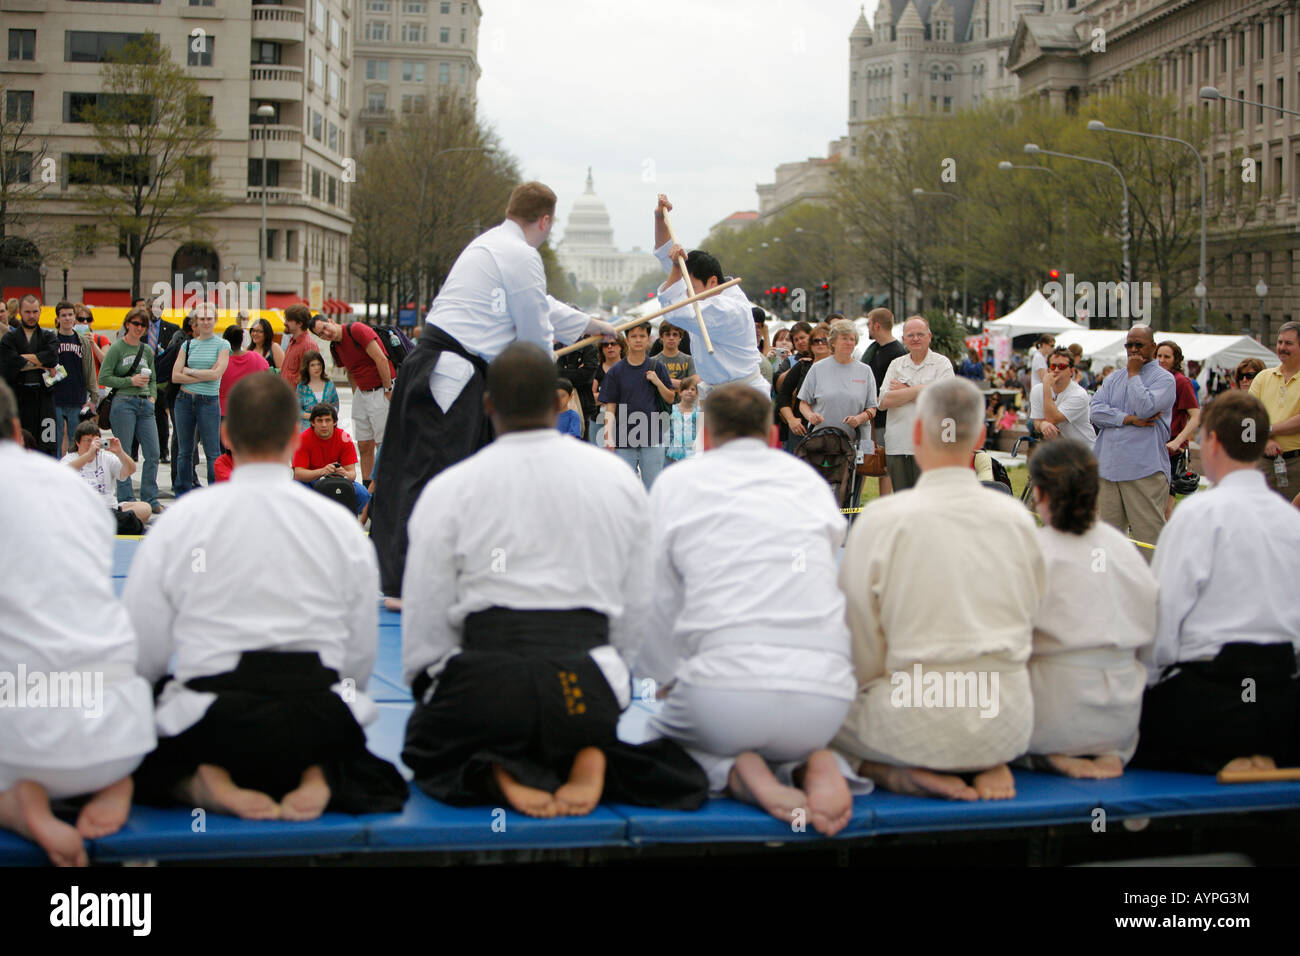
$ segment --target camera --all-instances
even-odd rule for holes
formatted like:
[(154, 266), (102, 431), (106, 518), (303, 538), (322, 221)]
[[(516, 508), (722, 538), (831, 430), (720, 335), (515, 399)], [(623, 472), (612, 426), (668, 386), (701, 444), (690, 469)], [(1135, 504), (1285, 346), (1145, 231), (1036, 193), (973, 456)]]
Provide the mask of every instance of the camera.
[(105, 438), (100, 438), (100, 447), (105, 450), (109, 448), (110, 444), (110, 440)]

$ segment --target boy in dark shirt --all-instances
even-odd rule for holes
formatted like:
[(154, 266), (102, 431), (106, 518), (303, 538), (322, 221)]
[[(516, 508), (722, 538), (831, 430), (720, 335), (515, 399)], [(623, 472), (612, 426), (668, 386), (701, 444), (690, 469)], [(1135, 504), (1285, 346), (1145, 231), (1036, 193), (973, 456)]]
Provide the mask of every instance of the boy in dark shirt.
[(669, 373), (661, 360), (648, 358), (646, 354), (650, 339), (650, 327), (648, 322), (626, 330), (627, 356), (608, 370), (598, 397), (605, 409), (604, 445), (614, 451), (635, 470), (639, 469), (643, 483), (648, 490), (665, 465), (665, 447), (670, 440), (669, 413), (659, 411), (659, 400), (670, 406), (678, 400)]

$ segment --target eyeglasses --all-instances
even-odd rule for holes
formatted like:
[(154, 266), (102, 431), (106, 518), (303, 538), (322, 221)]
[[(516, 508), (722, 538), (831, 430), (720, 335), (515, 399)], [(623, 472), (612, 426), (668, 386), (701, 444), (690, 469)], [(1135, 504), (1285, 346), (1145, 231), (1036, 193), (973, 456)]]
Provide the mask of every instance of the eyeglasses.
[(1238, 375), (1237, 379), (1239, 382), (1244, 381), (1249, 381), (1256, 377), (1256, 373), (1251, 372), (1249, 373), (1243, 373)]
[(817, 338), (810, 338), (809, 344), (828, 344), (828, 339), (819, 337)]
[(126, 323), (128, 326), (142, 329), (147, 328), (147, 324), (142, 322), (136, 321)]
[(903, 335), (903, 338), (908, 339), (916, 338), (917, 339), (923, 338), (930, 333), (922, 332), (915, 332), (911, 333), (907, 333)]
[(1140, 349), (1145, 348), (1145, 343), (1138, 342), (1126, 341), (1124, 346), (1126, 350)]
[(1071, 368), (1071, 366), (1067, 364), (1052, 364), (1048, 366), (1050, 371), (1059, 371), (1066, 370)]

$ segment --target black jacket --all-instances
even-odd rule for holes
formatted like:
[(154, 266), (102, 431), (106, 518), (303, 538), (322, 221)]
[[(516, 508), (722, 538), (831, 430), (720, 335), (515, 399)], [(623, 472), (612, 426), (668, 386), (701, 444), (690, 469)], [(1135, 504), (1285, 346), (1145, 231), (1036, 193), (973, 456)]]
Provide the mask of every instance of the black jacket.
[(20, 323), (0, 339), (0, 374), (11, 387), (17, 387), (20, 383), (27, 384), (39, 380), (40, 372), (34, 370), (24, 373), (20, 371), (25, 364), (21, 356), (27, 353), (34, 353), (44, 368), (51, 368), (58, 362), (58, 336), (51, 330), (38, 328), (30, 343)]

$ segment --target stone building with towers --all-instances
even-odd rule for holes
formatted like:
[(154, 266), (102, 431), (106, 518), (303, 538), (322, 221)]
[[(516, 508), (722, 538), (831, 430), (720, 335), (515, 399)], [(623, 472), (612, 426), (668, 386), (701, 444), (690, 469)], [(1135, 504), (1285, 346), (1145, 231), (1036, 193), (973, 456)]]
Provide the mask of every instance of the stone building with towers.
[(659, 268), (658, 260), (651, 253), (635, 248), (630, 252), (620, 252), (615, 246), (611, 221), (606, 205), (595, 193), (592, 171), (589, 167), (584, 192), (575, 199), (565, 225), (563, 238), (556, 247), (556, 256), (561, 267), (576, 287), (589, 285), (600, 291), (612, 289), (624, 295), (630, 292), (640, 276)]

